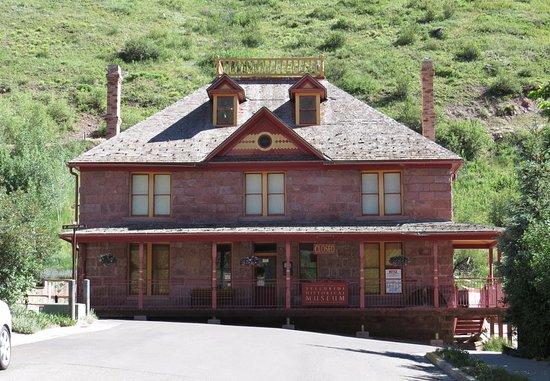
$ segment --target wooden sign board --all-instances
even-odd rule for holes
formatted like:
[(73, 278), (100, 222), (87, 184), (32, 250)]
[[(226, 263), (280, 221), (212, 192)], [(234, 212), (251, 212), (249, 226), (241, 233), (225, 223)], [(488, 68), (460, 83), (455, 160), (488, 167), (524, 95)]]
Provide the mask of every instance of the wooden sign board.
[(336, 252), (336, 247), (335, 243), (315, 243), (313, 247), (313, 253), (316, 255), (335, 254)]
[(314, 282), (312, 283), (302, 283), (302, 306), (348, 306), (348, 288), (346, 282)]

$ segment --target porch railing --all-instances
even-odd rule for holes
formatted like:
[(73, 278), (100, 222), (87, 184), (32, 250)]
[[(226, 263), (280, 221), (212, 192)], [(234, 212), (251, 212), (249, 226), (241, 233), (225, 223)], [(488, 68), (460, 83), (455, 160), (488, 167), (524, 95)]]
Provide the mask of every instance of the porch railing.
[[(425, 307), (434, 307), (434, 294), (439, 298), (438, 306), (442, 308), (472, 308), (505, 307), (502, 287), (498, 279), (489, 280), (480, 278), (448, 279), (440, 277), (438, 287), (438, 293), (434, 293), (434, 284), (430, 281), (405, 280), (391, 285), (376, 279), (366, 279), (364, 286), (364, 308)], [(91, 303), (93, 308), (114, 310), (139, 309), (179, 310), (194, 309), (211, 309), (213, 304), (212, 296), (211, 277), (196, 277), (176, 280), (166, 283), (153, 284), (144, 282), (140, 306), (140, 294), (138, 286), (134, 283), (91, 283)], [(261, 281), (246, 279), (233, 279), (228, 287), (216, 287), (216, 309), (253, 309), (286, 308), (286, 285), (284, 279), (277, 281)], [(325, 307), (360, 308), (361, 285), (359, 280), (329, 280), (346, 284), (346, 304), (304, 304), (303, 285), (312, 281), (293, 279), (290, 284), (290, 308), (321, 308)]]
[(225, 74), (230, 76), (246, 78), (247, 77), (300, 77), (307, 73), (320, 78), (325, 78), (324, 59), (324, 55), (316, 57), (297, 57), (275, 58), (215, 58), (215, 65), (218, 76)]

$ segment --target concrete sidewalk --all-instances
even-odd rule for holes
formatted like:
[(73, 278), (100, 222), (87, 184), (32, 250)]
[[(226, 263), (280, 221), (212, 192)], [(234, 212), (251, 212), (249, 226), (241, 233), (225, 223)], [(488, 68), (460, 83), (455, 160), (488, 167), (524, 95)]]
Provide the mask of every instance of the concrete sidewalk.
[(46, 329), (33, 334), (28, 334), (12, 333), (12, 346), (14, 347), (18, 346), (52, 339), (72, 335), (100, 331), (112, 328), (120, 324), (120, 322), (114, 321), (106, 321), (96, 321), (91, 324), (78, 324), (74, 326), (66, 327), (58, 327)]
[(468, 351), (474, 357), (484, 361), (491, 365), (495, 365), (504, 368), (510, 372), (523, 375), (534, 381), (546, 381), (550, 380), (550, 362), (546, 361), (539, 361), (509, 356), (503, 354), (499, 352), (493, 352), (485, 351), (481, 352), (477, 351)]

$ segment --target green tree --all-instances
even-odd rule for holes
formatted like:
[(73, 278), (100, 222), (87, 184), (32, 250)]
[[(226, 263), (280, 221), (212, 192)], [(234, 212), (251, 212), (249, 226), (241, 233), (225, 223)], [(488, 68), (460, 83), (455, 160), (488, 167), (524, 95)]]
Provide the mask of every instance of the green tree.
[(507, 228), (499, 244), (504, 254), (504, 261), (501, 269), (504, 280), (505, 291), (509, 305), (507, 321), (518, 328), (518, 348), (521, 354), (527, 357), (546, 357), (550, 355), (550, 194), (550, 124), (543, 128), (524, 134), (519, 142), (519, 160), (517, 168), (521, 198), (511, 206), (506, 222)]

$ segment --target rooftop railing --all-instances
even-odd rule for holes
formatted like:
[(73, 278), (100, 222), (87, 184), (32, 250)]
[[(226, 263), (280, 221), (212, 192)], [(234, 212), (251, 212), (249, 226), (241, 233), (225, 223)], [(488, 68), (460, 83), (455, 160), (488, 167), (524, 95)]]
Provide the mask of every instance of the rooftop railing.
[(226, 74), (232, 77), (251, 78), (258, 78), (262, 77), (269, 78), (294, 77), (300, 77), (306, 74), (319, 78), (325, 78), (324, 57), (322, 54), (317, 57), (298, 57), (276, 58), (216, 58), (215, 63), (216, 71), (218, 76)]

